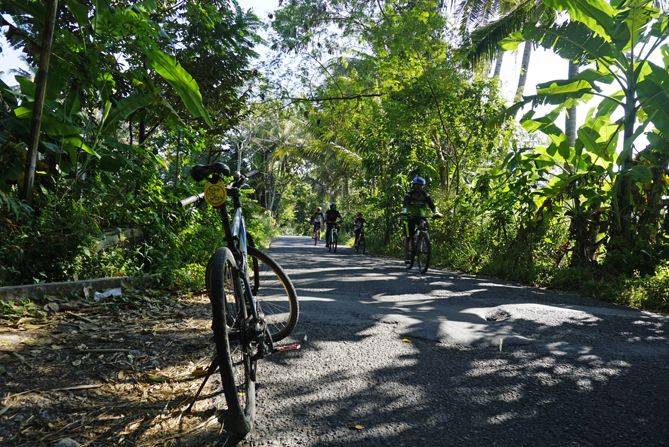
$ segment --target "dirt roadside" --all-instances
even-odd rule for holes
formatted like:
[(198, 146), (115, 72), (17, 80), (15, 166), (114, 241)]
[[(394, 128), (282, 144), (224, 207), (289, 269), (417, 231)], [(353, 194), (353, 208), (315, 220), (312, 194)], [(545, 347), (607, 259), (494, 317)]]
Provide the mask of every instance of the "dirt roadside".
[(4, 309), (0, 323), (0, 443), (5, 446), (52, 446), (57, 444), (73, 446), (135, 445), (139, 446), (180, 445), (216, 445), (221, 428), (215, 409), (224, 400), (214, 394), (218, 380), (213, 376), (190, 413), (184, 412), (194, 396), (211, 359), (209, 303), (206, 294), (180, 295), (157, 290), (140, 290), (125, 289), (122, 296), (96, 302), (89, 300), (39, 302), (33, 310), (27, 307), (11, 313)]

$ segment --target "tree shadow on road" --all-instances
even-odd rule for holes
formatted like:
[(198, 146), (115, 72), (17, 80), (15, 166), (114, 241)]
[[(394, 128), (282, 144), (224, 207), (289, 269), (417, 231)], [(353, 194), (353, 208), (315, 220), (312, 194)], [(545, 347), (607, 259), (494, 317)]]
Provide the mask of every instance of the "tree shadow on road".
[[(267, 390), (282, 390), (268, 398), (280, 402), (260, 417), (256, 439), (298, 443), (294, 433), (303, 433), (307, 444), (329, 446), (466, 445), (667, 445), (669, 401), (667, 318), (607, 305), (574, 296), (437, 271), (423, 276), (407, 273), (397, 261), (307, 252), (290, 244), (276, 247), (275, 255), (288, 269), (298, 289), (303, 311), (299, 331), (308, 335), (309, 343), (305, 352), (277, 360), (265, 377)], [(302, 427), (293, 427), (295, 419), (305, 422)], [(262, 424), (270, 424), (272, 432), (263, 431)]]

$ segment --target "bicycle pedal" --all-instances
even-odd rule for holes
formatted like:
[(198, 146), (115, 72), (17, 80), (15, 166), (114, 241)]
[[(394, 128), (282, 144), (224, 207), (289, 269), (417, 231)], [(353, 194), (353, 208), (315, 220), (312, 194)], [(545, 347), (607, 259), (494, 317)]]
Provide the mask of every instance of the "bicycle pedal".
[(274, 352), (283, 352), (299, 350), (301, 349), (301, 344), (297, 343), (290, 343), (292, 344), (278, 345), (274, 345)]

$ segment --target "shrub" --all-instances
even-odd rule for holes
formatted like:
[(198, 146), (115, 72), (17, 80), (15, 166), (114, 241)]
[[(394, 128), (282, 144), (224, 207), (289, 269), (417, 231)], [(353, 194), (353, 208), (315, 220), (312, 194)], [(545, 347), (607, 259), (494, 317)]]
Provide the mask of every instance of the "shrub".
[(633, 307), (661, 311), (669, 312), (669, 262), (665, 261), (662, 265), (658, 266), (654, 274), (626, 280), (626, 287), (620, 297), (621, 301)]

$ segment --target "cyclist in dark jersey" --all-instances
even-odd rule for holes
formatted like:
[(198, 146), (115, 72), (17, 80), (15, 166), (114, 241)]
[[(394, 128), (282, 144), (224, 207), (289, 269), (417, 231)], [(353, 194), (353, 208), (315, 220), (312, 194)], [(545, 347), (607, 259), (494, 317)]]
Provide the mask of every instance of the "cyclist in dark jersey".
[(404, 198), (401, 213), (406, 216), (405, 235), (405, 262), (410, 262), (409, 257), (410, 255), (409, 250), (411, 238), (414, 234), (417, 223), (423, 218), (427, 217), (430, 210), (432, 213), (433, 217), (442, 217), (429, 194), (424, 189), (426, 183), (425, 179), (417, 175), (412, 181), (411, 190), (407, 192)]
[(332, 229), (342, 217), (340, 213), (336, 209), (336, 204), (331, 202), (330, 207), (325, 213), (326, 229), (326, 247), (330, 248), (329, 247)]

